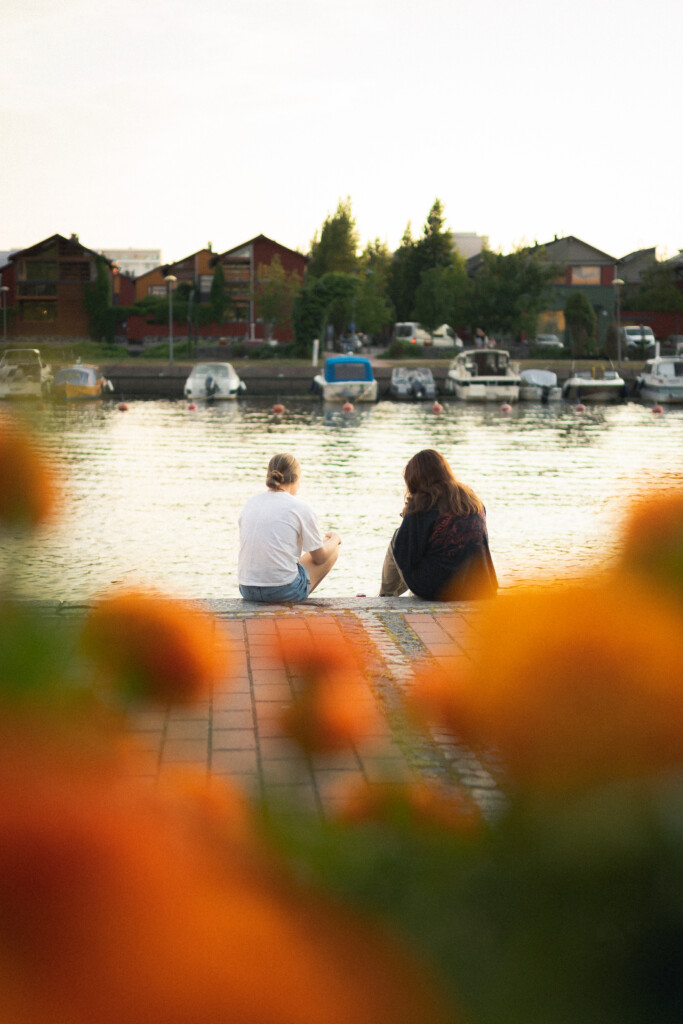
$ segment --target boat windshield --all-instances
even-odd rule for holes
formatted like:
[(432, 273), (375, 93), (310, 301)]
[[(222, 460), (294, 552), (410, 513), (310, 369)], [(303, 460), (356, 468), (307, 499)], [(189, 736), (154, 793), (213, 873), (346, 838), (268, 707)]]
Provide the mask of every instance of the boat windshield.
[(231, 364), (221, 363), (208, 363), (206, 364), (197, 364), (191, 372), (191, 376), (196, 377), (203, 377), (210, 375), (216, 378), (228, 378), (232, 376), (234, 371)]
[(86, 385), (95, 382), (93, 372), (82, 368), (71, 367), (59, 370), (55, 376), (54, 381), (55, 385), (66, 383), (77, 385)]
[(506, 373), (509, 365), (509, 356), (506, 351), (490, 350), (468, 352), (466, 359), (466, 366), (469, 371), (477, 376), (493, 376)]

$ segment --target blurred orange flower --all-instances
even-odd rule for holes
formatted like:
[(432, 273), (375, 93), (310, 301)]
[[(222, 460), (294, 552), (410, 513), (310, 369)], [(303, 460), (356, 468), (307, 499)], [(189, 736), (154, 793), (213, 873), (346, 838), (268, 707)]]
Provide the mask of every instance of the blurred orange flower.
[(230, 656), (219, 652), (216, 635), (217, 625), (213, 618), (182, 602), (142, 590), (129, 590), (105, 597), (95, 604), (86, 621), (83, 633), (83, 648), (128, 696), (159, 703), (186, 703), (209, 696), (213, 686), (230, 667)]
[(558, 584), (551, 588), (521, 589), (506, 596), (481, 614), (472, 661), (455, 677), (434, 668), (421, 669), (409, 702), (413, 711), (441, 724), (476, 748), (499, 754), (509, 775), (519, 783), (548, 790), (558, 790), (621, 778), (647, 775), (683, 765), (683, 623), (679, 611), (659, 594), (624, 575), (586, 581), (578, 585)]
[(41, 454), (31, 433), (6, 414), (0, 412), (0, 525), (13, 529), (33, 529), (48, 521), (56, 512), (58, 503), (57, 478), (47, 459)]
[(236, 836), (226, 837), (220, 860), (216, 856), (215, 834), (207, 847), (205, 829), (191, 829), (178, 801), (162, 798), (92, 764), (77, 771), (69, 761), (44, 757), (17, 738), (3, 743), (0, 758), (0, 1014), (3, 1024), (121, 1024), (121, 1020), (156, 1024), (208, 1024), (231, 1020), (246, 1024), (442, 1024), (447, 1018), (421, 965), (384, 933), (297, 886), (264, 856), (256, 856)]
[(683, 485), (675, 488), (654, 492), (646, 498), (642, 498), (631, 506), (624, 526), (622, 563), (623, 567), (647, 576), (653, 582), (661, 584), (665, 589), (683, 599)]
[(339, 820), (350, 824), (373, 822), (388, 825), (406, 822), (465, 834), (477, 831), (483, 824), (480, 810), (466, 791), (419, 782), (367, 782), (363, 781), (347, 788), (338, 816)]

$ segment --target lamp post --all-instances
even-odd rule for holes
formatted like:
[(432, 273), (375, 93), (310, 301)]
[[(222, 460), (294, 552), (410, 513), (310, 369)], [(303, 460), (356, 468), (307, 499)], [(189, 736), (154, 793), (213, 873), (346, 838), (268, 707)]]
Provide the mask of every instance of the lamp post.
[(620, 321), (620, 289), (625, 283), (621, 278), (615, 278), (612, 283), (615, 290), (616, 312), (617, 336), (617, 365), (619, 370), (621, 367), (621, 344)]
[(3, 326), (3, 344), (6, 345), (7, 339), (7, 310), (6, 306), (7, 302), (7, 294), (9, 291), (9, 287), (5, 285), (0, 287), (0, 291), (2, 294)]
[(164, 279), (168, 287), (169, 309), (169, 366), (173, 367), (173, 285), (176, 283), (177, 279), (174, 275), (167, 275)]

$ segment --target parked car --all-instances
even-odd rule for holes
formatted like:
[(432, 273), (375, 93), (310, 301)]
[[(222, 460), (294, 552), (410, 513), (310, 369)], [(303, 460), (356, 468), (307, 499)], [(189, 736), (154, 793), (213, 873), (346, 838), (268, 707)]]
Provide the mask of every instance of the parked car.
[(564, 349), (564, 344), (556, 334), (538, 334), (534, 340), (533, 346), (539, 348), (554, 349), (560, 351)]
[(655, 349), (655, 337), (651, 328), (645, 325), (625, 325), (621, 327), (621, 338), (622, 352), (629, 356), (637, 355), (642, 357), (654, 355)]
[(392, 336), (392, 340), (420, 345), (430, 345), (432, 342), (432, 337), (430, 333), (423, 328), (419, 322), (399, 322), (394, 324)]
[(447, 324), (443, 324), (432, 332), (432, 343), (434, 347), (444, 347), (455, 348), (459, 350), (463, 348), (463, 342), (454, 329)]
[(340, 337), (336, 342), (335, 346), (338, 351), (346, 353), (357, 353), (363, 348), (363, 340), (358, 334), (353, 333)]

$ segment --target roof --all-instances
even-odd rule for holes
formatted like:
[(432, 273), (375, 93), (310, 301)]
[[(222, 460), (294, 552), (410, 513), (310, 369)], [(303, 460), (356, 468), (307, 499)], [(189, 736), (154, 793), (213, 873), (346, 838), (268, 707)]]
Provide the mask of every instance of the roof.
[(54, 243), (63, 243), (67, 245), (71, 244), (76, 246), (84, 252), (90, 253), (94, 257), (100, 257), (105, 260), (109, 267), (113, 265), (112, 260), (108, 258), (101, 253), (87, 247), (80, 242), (78, 235), (74, 234), (69, 238), (57, 233), (42, 240), (34, 245), (18, 251), (13, 252), (9, 257), (9, 261), (26, 258), (40, 254), (41, 250)]
[(306, 256), (298, 251), (285, 246), (278, 242), (262, 234), (259, 234), (251, 239), (242, 243), (239, 245), (220, 254), (221, 258), (226, 257), (248, 255), (242, 251), (258, 242), (270, 244), (283, 251), (299, 257), (307, 262), (310, 260), (310, 256)]

